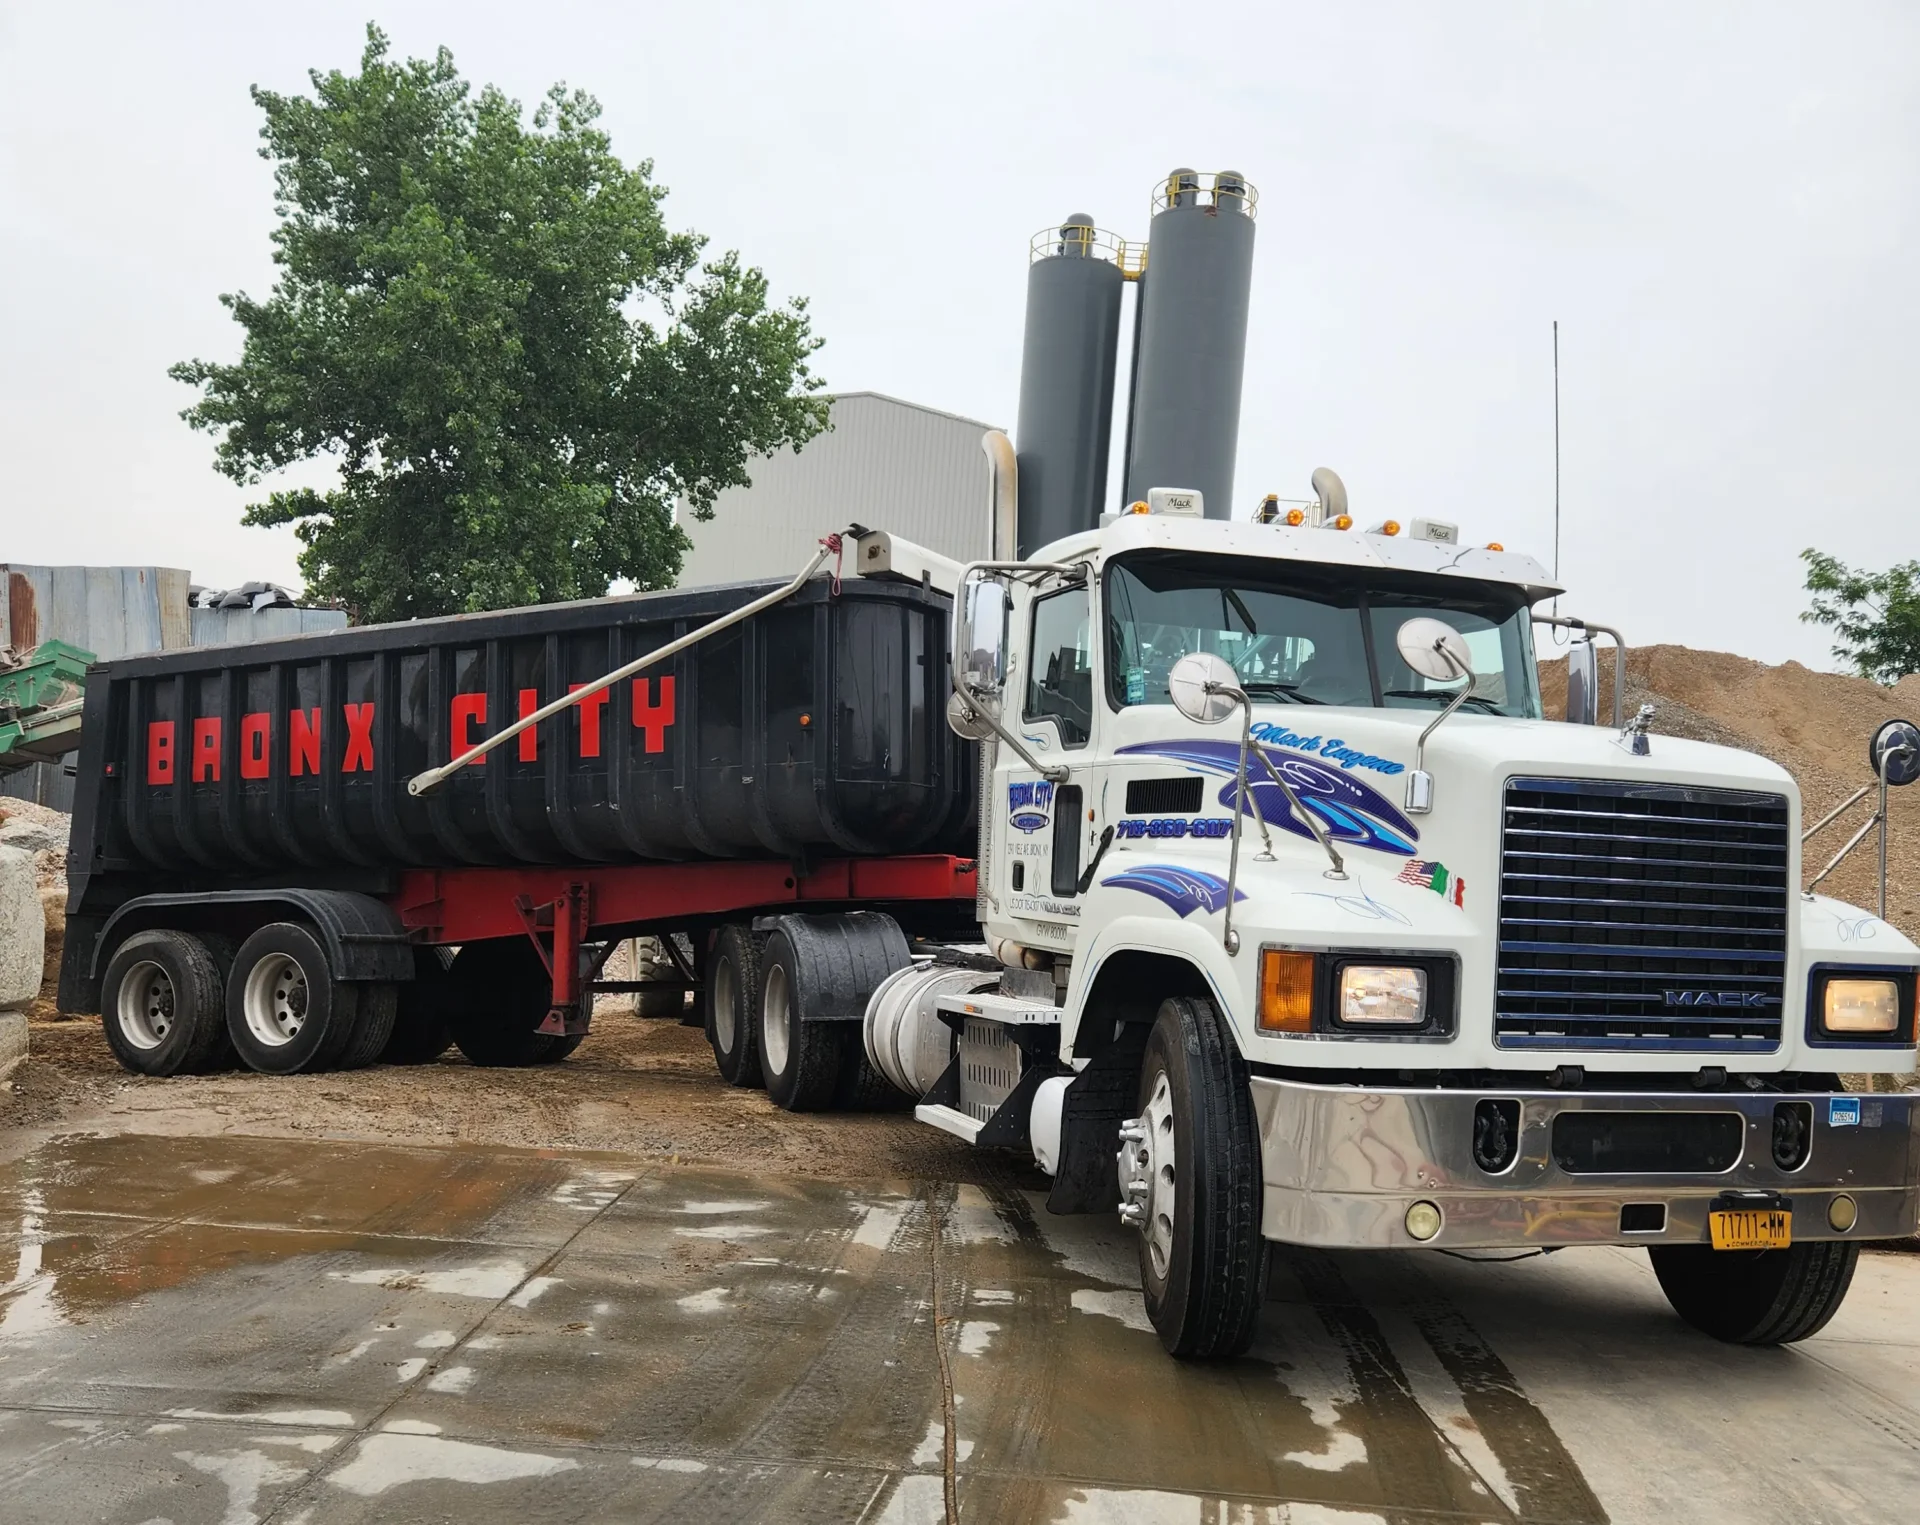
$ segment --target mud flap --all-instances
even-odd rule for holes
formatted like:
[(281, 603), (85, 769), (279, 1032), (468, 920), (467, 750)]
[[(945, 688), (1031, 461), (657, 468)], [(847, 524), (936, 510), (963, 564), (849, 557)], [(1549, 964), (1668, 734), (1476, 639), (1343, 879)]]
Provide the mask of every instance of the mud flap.
[(1136, 1110), (1141, 1059), (1150, 1028), (1142, 1023), (1123, 1024), (1113, 1040), (1099, 1051), (1064, 1094), (1060, 1158), (1047, 1203), (1049, 1211), (1057, 1215), (1117, 1211), (1120, 1201), (1117, 1161), (1119, 1123)]

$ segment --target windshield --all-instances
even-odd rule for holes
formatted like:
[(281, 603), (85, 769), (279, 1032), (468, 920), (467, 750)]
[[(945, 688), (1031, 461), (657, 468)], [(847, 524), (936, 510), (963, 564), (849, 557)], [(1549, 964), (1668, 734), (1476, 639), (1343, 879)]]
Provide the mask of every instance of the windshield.
[(1194, 651), (1216, 654), (1231, 663), (1256, 703), (1436, 709), (1459, 692), (1461, 681), (1438, 683), (1413, 673), (1399, 657), (1394, 638), (1403, 622), (1418, 615), (1439, 619), (1458, 630), (1468, 644), (1477, 681), (1464, 709), (1524, 718), (1541, 717), (1525, 590), (1504, 585), (1462, 581), (1437, 591), (1435, 578), (1368, 568), (1159, 552), (1126, 557), (1107, 568), (1107, 688), (1112, 706), (1170, 703), (1167, 676), (1178, 658)]

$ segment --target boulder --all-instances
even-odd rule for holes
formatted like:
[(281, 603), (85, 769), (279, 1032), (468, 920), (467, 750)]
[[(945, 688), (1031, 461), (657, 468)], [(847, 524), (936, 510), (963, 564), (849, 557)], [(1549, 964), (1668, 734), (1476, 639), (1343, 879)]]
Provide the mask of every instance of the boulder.
[(24, 1008), (41, 991), (45, 954), (45, 915), (36, 880), (30, 853), (13, 847), (0, 847), (0, 1011)]

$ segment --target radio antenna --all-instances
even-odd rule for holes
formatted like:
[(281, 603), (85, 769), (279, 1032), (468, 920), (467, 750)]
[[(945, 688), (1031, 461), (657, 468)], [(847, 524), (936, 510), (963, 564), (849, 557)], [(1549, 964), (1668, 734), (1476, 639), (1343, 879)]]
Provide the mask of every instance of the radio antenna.
[[(1560, 396), (1559, 373), (1558, 323), (1555, 319), (1552, 326), (1554, 450), (1554, 554), (1553, 569), (1556, 583), (1560, 574), (1561, 512)], [(1556, 594), (1554, 613), (1558, 611), (1558, 598)]]

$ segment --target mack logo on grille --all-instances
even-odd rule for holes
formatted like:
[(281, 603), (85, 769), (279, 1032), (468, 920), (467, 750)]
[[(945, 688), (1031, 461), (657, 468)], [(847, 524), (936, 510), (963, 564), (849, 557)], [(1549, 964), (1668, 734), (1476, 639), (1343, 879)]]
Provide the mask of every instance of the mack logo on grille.
[(1773, 999), (1758, 991), (1668, 990), (1663, 991), (1665, 1005), (1669, 1007), (1694, 1007), (1703, 1006), (1726, 1007), (1760, 1007), (1770, 1004)]

